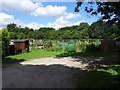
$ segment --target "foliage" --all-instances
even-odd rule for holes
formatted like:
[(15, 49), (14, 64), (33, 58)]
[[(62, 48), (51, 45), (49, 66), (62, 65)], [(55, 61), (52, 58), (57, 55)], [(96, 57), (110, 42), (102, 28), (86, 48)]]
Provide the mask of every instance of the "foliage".
[[(94, 2), (91, 0), (89, 0), (88, 5), (89, 3), (89, 5), (85, 7), (85, 11), (90, 14), (92, 15), (96, 15), (101, 14), (101, 17), (100, 18), (107, 21), (111, 22), (112, 24), (116, 24), (115, 23), (119, 25), (120, 25), (120, 9), (119, 11), (120, 5), (120, 1), (116, 2), (108, 2), (104, 1), (106, 2), (99, 0), (95, 0), (95, 2)], [(84, 2), (79, 2), (79, 0), (78, 0), (77, 5), (75, 8), (75, 11), (78, 12), (79, 12), (80, 9), (78, 8), (81, 7)], [(97, 5), (97, 9), (92, 6), (95, 4)], [(85, 0), (84, 0), (82, 1), (87, 1)]]
[[(98, 68), (95, 70), (91, 71), (87, 73), (85, 73), (87, 74), (83, 76), (85, 77), (83, 77), (79, 80), (79, 84), (78, 87), (81, 88), (101, 88), (99, 89), (106, 88), (112, 88), (116, 89), (120, 88), (119, 83), (120, 85), (120, 81), (117, 80), (119, 80), (118, 77), (118, 71), (116, 69), (120, 67), (120, 65), (110, 65), (107, 67), (102, 67)], [(101, 76), (102, 78), (103, 79), (100, 78)], [(97, 79), (97, 83), (96, 81)]]
[(18, 39), (25, 39), (25, 34), (21, 32), (21, 34), (20, 32), (17, 36)]
[(17, 39), (16, 33), (14, 32), (9, 32), (10, 34), (10, 38), (13, 39)]
[(70, 38), (75, 39), (79, 39), (80, 38), (79, 31), (75, 30), (73, 30), (72, 33), (72, 37)]
[(79, 43), (79, 48), (81, 52), (84, 51), (86, 51), (86, 44), (85, 43), (81, 43), (80, 45)]
[(88, 44), (86, 50), (87, 51), (92, 51), (90, 52), (96, 51), (100, 51), (101, 44), (100, 46), (100, 44), (96, 45), (98, 44), (95, 44), (91, 43), (93, 44)]
[(63, 51), (62, 50), (62, 49), (58, 47), (54, 46), (53, 47), (47, 48), (45, 48), (46, 51), (57, 52)]
[(62, 38), (65, 39), (71, 39), (71, 34), (72, 34), (70, 30), (66, 30), (63, 35)]
[(88, 38), (97, 39), (102, 39), (107, 38), (111, 39), (118, 40), (120, 39), (120, 33), (119, 26), (116, 24), (111, 24), (111, 23), (100, 20), (98, 21), (97, 21), (93, 23), (89, 26), (88, 23), (83, 22), (79, 25), (66, 27), (58, 28), (60, 29), (56, 30), (53, 28), (40, 28), (36, 30), (31, 29), (27, 27), (23, 28), (19, 27), (15, 24), (9, 24), (8, 23), (7, 28), (10, 33), (11, 39), (37, 39), (35, 40), (44, 39), (50, 40), (59, 39), (59, 40), (66, 39), (90, 39)]
[[(38, 30), (34, 30), (27, 27), (23, 28), (19, 27), (15, 24), (13, 23), (14, 24), (9, 24), (8, 23), (7, 28), (10, 33), (11, 39), (72, 39), (70, 38), (74, 39), (78, 39), (80, 38), (80, 34), (82, 37), (82, 38), (86, 38), (86, 35), (84, 35), (86, 33), (88, 29), (86, 29), (90, 26), (86, 23), (81, 23), (80, 25), (76, 26), (66, 27), (60, 28), (57, 30), (56, 30), (53, 28), (39, 28)], [(82, 34), (83, 32), (84, 34)], [(80, 33), (81, 31), (81, 34)]]
[(67, 52), (76, 52), (76, 47), (72, 44), (68, 44), (64, 46), (66, 47), (65, 48), (64, 51)]
[(89, 33), (89, 37), (95, 39), (95, 38), (100, 39), (117, 39), (119, 37), (120, 31), (118, 28), (118, 26), (114, 24), (110, 24), (109, 22), (105, 22), (100, 20), (96, 22), (95, 22), (92, 24), (91, 25), (89, 28), (88, 33)]
[(9, 53), (9, 49), (10, 37), (8, 30), (5, 28), (4, 27), (1, 31), (2, 35), (2, 54), (3, 56), (7, 56)]

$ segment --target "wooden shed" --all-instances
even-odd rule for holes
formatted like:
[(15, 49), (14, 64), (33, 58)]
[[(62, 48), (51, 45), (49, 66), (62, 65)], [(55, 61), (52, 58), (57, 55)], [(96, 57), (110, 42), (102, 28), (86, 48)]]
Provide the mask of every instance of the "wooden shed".
[(29, 52), (29, 40), (14, 40), (14, 41), (15, 54), (21, 53), (25, 51)]
[(102, 49), (104, 51), (115, 51), (115, 41), (113, 40), (107, 39), (105, 39), (101, 41)]

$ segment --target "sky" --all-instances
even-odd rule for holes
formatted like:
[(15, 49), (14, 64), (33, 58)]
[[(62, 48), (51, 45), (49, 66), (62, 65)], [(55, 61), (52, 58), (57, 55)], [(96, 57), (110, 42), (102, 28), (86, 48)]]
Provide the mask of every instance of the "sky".
[[(0, 29), (7, 26), (7, 24), (14, 23), (18, 25), (19, 26), (23, 27), (27, 27), (35, 29), (39, 29), (41, 27), (52, 27), (56, 29), (56, 30), (62, 27), (75, 25), (79, 25), (82, 22), (87, 22), (89, 25), (98, 20), (98, 16), (94, 16), (88, 17), (88, 16), (84, 9), (84, 8), (89, 4), (85, 3), (80, 7), (80, 12), (74, 12), (74, 9), (76, 5), (76, 1), (67, 2), (66, 0), (58, 1), (57, 0), (53, 2), (52, 0), (51, 1), (43, 0), (9, 0), (0, 0)], [(93, 6), (96, 7), (96, 5)]]

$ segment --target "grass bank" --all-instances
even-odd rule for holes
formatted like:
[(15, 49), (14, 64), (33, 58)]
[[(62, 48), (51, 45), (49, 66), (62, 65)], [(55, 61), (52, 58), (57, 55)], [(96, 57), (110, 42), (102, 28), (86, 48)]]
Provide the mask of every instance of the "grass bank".
[(39, 58), (50, 57), (54, 57), (54, 56), (62, 54), (64, 52), (60, 51), (59, 52), (55, 51), (54, 52), (52, 51), (48, 51), (41, 49), (34, 49), (36, 50), (32, 50), (28, 53), (25, 53), (11, 56), (7, 56), (6, 58), (17, 59), (22, 59), (27, 60)]
[(84, 78), (83, 76), (79, 81), (79, 83), (78, 87), (81, 88), (111, 88), (118, 89), (119, 88), (120, 90), (120, 75), (117, 73), (120, 73), (120, 64), (118, 65), (110, 65), (109, 67), (105, 67), (97, 68), (96, 70), (88, 72), (85, 76), (84, 74)]

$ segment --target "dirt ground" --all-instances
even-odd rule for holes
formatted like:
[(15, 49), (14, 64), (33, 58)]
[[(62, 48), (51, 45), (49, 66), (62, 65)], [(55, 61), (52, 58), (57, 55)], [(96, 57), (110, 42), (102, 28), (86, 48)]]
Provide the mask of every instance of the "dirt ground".
[(116, 57), (95, 57), (97, 58), (89, 57), (60, 57), (56, 58), (53, 57), (49, 58), (43, 58), (26, 61), (23, 62), (10, 65), (11, 64), (3, 64), (3, 81), (2, 79), (3, 84), (3, 88), (76, 88), (79, 82), (77, 81), (85, 75), (89, 69), (97, 66), (103, 63), (106, 65), (109, 63), (107, 62), (111, 63), (115, 62), (116, 64), (120, 59), (120, 58)]

